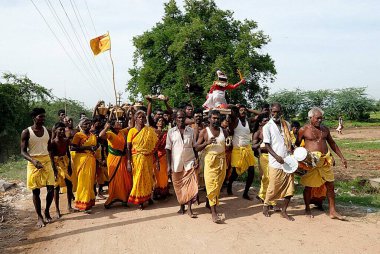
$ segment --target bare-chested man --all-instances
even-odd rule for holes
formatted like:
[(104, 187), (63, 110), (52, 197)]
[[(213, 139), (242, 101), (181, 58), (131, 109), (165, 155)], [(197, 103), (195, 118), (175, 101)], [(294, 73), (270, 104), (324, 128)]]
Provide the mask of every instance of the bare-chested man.
[(301, 182), (305, 187), (304, 194), (305, 208), (306, 216), (313, 217), (311, 213), (310, 206), (311, 193), (312, 187), (319, 187), (325, 183), (327, 190), (327, 195), (329, 203), (329, 210), (330, 218), (343, 220), (346, 218), (336, 212), (335, 204), (334, 181), (334, 174), (331, 167), (333, 164), (333, 159), (329, 149), (329, 147), (339, 156), (345, 168), (347, 168), (347, 162), (340, 150), (338, 146), (333, 139), (328, 128), (320, 124), (323, 122), (323, 112), (320, 108), (314, 107), (308, 113), (308, 115), (310, 122), (300, 129), (298, 135), (296, 145), (300, 145), (301, 141), (304, 140), (306, 149), (310, 152), (315, 153), (319, 156), (321, 156), (316, 168), (310, 170), (301, 178)]
[[(52, 219), (49, 212), (50, 207), (53, 200), (54, 192), (54, 172), (52, 167), (51, 146), (51, 133), (44, 126), (46, 116), (44, 108), (34, 108), (31, 113), (31, 116), (33, 120), (33, 125), (23, 130), (21, 136), (21, 155), (28, 161), (27, 170), (27, 187), (33, 191), (33, 201), (38, 218), (37, 227), (44, 227), (46, 222), (50, 223)], [(42, 215), (41, 210), (40, 188), (45, 187), (47, 188), (46, 204), (44, 215), (45, 215), (45, 222)]]
[(60, 187), (67, 187), (68, 212), (72, 212), (74, 211), (71, 205), (73, 199), (73, 195), (71, 178), (72, 173), (70, 153), (69, 147), (70, 145), (70, 140), (66, 136), (65, 131), (66, 125), (61, 122), (57, 122), (54, 127), (56, 133), (55, 138), (51, 141), (53, 162), (52, 163), (53, 169), (57, 172), (56, 179), (54, 195), (55, 207), (56, 205), (57, 218), (61, 217), (59, 206), (59, 199)]

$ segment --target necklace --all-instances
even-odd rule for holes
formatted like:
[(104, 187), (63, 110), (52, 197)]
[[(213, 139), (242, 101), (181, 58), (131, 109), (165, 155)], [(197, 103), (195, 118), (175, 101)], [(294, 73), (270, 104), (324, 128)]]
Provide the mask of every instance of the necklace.
[[(315, 127), (316, 126), (311, 125), (313, 128), (311, 132), (312, 132), (313, 138), (315, 141), (315, 142), (319, 143), (322, 140), (323, 132), (322, 130)], [(317, 131), (318, 132), (313, 131), (316, 129)], [(317, 136), (316, 134), (317, 133)]]

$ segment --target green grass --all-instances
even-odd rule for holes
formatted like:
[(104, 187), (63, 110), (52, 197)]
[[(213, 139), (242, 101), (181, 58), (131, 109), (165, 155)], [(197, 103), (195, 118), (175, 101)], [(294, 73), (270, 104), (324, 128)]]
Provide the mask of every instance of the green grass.
[[(380, 112), (375, 112), (370, 114), (370, 119), (364, 121), (348, 120), (344, 119), (344, 128), (357, 127), (376, 127), (380, 126)], [(325, 119), (322, 124), (330, 128), (337, 128), (338, 126), (338, 119)], [(306, 122), (301, 121), (303, 125)]]
[(380, 140), (370, 140), (362, 141), (347, 139), (343, 139), (339, 140), (335, 140), (338, 145), (341, 149), (350, 150), (380, 150)]
[(26, 167), (27, 163), (25, 159), (19, 158), (11, 158), (5, 163), (0, 163), (0, 177), (1, 179), (12, 180), (20, 180), (26, 182)]

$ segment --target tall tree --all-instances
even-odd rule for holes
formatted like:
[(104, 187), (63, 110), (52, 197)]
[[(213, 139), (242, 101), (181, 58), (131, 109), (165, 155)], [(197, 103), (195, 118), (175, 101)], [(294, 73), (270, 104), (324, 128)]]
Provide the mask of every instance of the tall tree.
[[(251, 20), (240, 21), (233, 18), (233, 12), (228, 10), (222, 10), (218, 8), (213, 0), (185, 0), (184, 5), (184, 13), (179, 9), (175, 0), (171, 0), (164, 4), (165, 13), (161, 21), (156, 24), (151, 30), (133, 38), (133, 42), (136, 49), (134, 53), (134, 67), (129, 70), (131, 77), (127, 86), (132, 98), (141, 95), (162, 93), (170, 96), (176, 105), (189, 100), (188, 95), (192, 97), (195, 105), (200, 106), (205, 100), (205, 96), (216, 77), (215, 73), (217, 69), (221, 69), (228, 75), (230, 83), (238, 82), (237, 68), (241, 70), (248, 82), (242, 87), (228, 94), (229, 103), (246, 102), (251, 104), (264, 100), (268, 95), (268, 83), (273, 81), (276, 72), (273, 61), (269, 55), (261, 52), (262, 48), (270, 41), (269, 37), (257, 28), (257, 23)], [(189, 85), (189, 94), (185, 84)]]

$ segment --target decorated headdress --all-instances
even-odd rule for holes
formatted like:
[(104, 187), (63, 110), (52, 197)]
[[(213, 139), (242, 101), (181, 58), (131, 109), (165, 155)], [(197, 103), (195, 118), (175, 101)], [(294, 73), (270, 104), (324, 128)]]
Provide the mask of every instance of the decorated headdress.
[(222, 87), (226, 87), (228, 85), (227, 81), (227, 77), (221, 70), (217, 70), (217, 72), (216, 72), (218, 80), (216, 82), (217, 85)]

